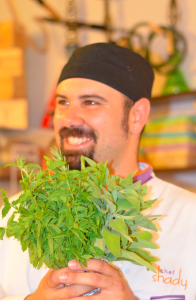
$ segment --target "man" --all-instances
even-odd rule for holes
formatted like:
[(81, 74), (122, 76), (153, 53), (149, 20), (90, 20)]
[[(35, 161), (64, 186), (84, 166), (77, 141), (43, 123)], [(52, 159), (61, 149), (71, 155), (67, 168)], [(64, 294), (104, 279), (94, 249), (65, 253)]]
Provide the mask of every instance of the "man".
[(28, 260), (28, 253), (22, 253), (17, 241), (6, 239), (0, 245), (0, 258), (1, 262), (0, 279), (0, 295), (6, 299), (21, 300), (25, 298), (32, 300), (79, 299), (79, 297), (95, 288), (101, 289), (100, 293), (89, 296), (89, 299), (112, 300), (192, 299), (196, 299), (196, 260), (194, 256), (196, 252), (195, 232), (196, 228), (196, 195), (164, 182), (155, 177), (150, 166), (144, 163), (138, 163), (137, 159), (140, 137), (150, 111), (150, 101), (153, 78), (153, 71), (147, 62), (139, 55), (127, 49), (112, 44), (98, 43), (77, 49), (63, 69), (58, 82), (56, 97), (56, 107), (54, 119), (55, 135), (57, 143), (66, 157), (72, 169), (80, 169), (80, 155), (88, 156), (98, 162), (108, 160), (109, 173), (124, 177), (131, 172), (138, 171), (134, 180), (140, 179), (148, 186), (146, 200), (158, 198), (158, 202), (147, 213), (164, 216), (158, 221), (159, 233), (153, 233), (155, 242), (161, 247), (150, 252), (159, 259), (156, 265), (157, 273), (147, 272), (145, 267), (138, 266), (128, 262), (116, 262), (112, 265), (102, 261), (93, 259), (88, 260), (88, 267), (83, 269), (90, 272), (81, 272), (81, 268), (76, 261), (70, 261), (68, 267), (60, 270), (48, 270), (43, 267), (38, 271), (32, 268)]

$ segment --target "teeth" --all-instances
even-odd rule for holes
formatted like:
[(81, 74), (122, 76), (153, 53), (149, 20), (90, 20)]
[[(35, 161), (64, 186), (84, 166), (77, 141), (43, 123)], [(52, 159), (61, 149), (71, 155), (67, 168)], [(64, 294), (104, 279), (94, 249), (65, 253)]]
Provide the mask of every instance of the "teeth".
[(68, 143), (72, 145), (79, 145), (86, 142), (90, 141), (90, 138), (83, 137), (83, 138), (72, 137), (68, 137)]

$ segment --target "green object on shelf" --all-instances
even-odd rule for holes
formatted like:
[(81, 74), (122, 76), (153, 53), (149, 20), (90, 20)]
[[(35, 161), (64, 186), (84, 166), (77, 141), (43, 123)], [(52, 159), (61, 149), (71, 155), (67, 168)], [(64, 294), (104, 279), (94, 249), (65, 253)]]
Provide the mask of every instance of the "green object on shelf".
[(162, 95), (168, 95), (177, 94), (185, 92), (190, 91), (190, 90), (187, 84), (181, 71), (177, 69), (173, 71), (168, 73), (166, 82), (164, 86), (162, 91)]

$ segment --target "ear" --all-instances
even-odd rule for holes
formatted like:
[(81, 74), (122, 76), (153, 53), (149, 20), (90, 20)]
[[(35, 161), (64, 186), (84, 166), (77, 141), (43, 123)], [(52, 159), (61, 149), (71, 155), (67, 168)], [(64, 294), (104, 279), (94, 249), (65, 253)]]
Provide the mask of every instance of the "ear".
[(146, 98), (142, 98), (135, 102), (130, 112), (129, 121), (129, 125), (130, 131), (132, 134), (136, 134), (141, 133), (147, 121), (150, 111), (150, 101)]

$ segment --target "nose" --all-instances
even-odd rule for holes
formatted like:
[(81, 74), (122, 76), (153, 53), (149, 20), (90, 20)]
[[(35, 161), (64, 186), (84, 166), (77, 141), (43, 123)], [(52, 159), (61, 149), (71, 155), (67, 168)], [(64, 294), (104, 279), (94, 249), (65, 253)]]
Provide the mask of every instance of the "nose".
[(84, 125), (84, 121), (81, 114), (80, 109), (74, 105), (70, 104), (68, 108), (66, 110), (63, 117), (63, 125), (68, 128), (75, 127), (79, 127)]

